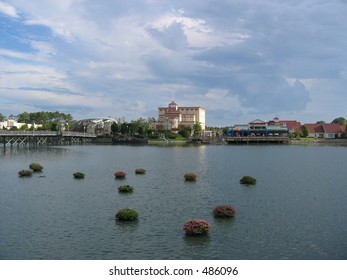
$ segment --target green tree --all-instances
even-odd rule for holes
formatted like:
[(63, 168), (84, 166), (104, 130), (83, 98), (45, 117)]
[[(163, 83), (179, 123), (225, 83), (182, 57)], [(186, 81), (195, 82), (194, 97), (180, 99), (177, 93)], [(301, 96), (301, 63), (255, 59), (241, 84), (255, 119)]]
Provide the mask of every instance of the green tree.
[(346, 119), (342, 117), (338, 117), (340, 118), (336, 118), (331, 122), (333, 123), (342, 125), (346, 125)]
[(306, 136), (307, 138), (309, 134), (309, 130), (308, 127), (304, 125), (303, 127), (302, 125), (302, 137), (306, 138)]
[(322, 121), (317, 121), (316, 124), (325, 124), (325, 121), (321, 120)]
[(123, 122), (120, 127), (120, 130), (121, 134), (128, 134), (129, 130), (129, 124), (127, 122)]
[(119, 126), (116, 122), (113, 122), (111, 126), (111, 130), (113, 134), (114, 135), (118, 133), (120, 129)]
[(0, 120), (1, 122), (5, 120), (5, 116), (0, 113)]
[(193, 125), (193, 131), (195, 135), (196, 133), (196, 135), (201, 133), (202, 131), (202, 127), (200, 122), (198, 122)]
[(180, 135), (185, 138), (188, 139), (191, 135), (192, 128), (189, 126), (185, 126), (187, 127), (182, 128), (179, 132)]

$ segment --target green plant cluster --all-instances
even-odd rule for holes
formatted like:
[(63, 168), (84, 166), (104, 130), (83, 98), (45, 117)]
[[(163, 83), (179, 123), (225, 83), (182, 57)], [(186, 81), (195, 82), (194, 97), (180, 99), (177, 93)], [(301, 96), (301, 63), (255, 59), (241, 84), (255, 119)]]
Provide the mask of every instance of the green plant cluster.
[(129, 221), (137, 219), (139, 215), (138, 212), (133, 209), (127, 208), (125, 208), (120, 210), (116, 213), (115, 218), (121, 221)]
[(243, 176), (240, 181), (241, 184), (252, 185), (256, 184), (256, 179), (250, 176)]
[(85, 174), (81, 172), (77, 172), (73, 173), (74, 178), (79, 179), (83, 179), (85, 176)]
[(128, 185), (122, 185), (124, 186), (119, 186), (118, 189), (118, 191), (124, 193), (128, 193), (133, 192), (134, 188), (132, 186)]
[(193, 173), (187, 173), (184, 175), (184, 179), (187, 181), (195, 181), (197, 177), (197, 175)]
[(33, 169), (33, 172), (38, 172), (42, 171), (43, 167), (42, 165), (36, 162), (34, 162), (30, 164), (29, 167), (32, 171)]

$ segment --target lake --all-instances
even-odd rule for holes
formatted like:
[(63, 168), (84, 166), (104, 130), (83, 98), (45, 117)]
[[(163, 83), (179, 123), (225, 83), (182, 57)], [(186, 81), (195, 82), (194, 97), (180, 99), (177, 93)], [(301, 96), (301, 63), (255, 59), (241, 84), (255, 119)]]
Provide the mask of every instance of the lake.
[[(170, 145), (127, 146), (95, 145), (5, 148), (0, 150), (0, 259), (99, 259), (164, 260), (187, 259), (280, 259), (347, 259), (347, 177), (346, 173), (347, 147), (276, 145), (233, 146), (223, 145)], [(198, 237), (186, 236), (182, 225), (190, 219), (203, 219), (211, 223), (212, 229), (206, 236)], [(229, 219), (213, 218), (212, 209), (219, 204), (230, 204), (237, 208), (237, 216)], [(138, 221), (122, 222), (115, 220), (115, 214), (121, 208), (132, 208), (139, 212)], [(44, 168), (41, 173), (35, 173), (30, 177), (19, 177), (17, 173), (22, 169), (28, 169), (30, 162), (39, 162)], [(245, 174), (257, 178), (256, 186), (241, 185), (239, 181)], [(134, 186), (134, 192), (129, 194), (119, 193), (117, 188), (122, 185)], [(183, 177), (186, 172), (194, 172), (197, 176), (196, 182), (185, 182)], [(123, 171), (127, 173), (126, 179), (120, 180), (114, 178), (115, 171)], [(76, 170), (85, 173), (85, 179), (75, 180), (72, 175)], [(138, 168), (146, 169), (146, 175), (137, 175), (133, 172)]]

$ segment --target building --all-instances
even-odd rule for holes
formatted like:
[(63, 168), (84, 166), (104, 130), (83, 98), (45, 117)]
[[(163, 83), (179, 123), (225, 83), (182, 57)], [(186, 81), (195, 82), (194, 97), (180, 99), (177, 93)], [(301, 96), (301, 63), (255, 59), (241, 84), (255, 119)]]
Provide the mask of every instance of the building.
[(183, 128), (188, 126), (192, 127), (199, 122), (203, 130), (205, 130), (205, 109), (198, 107), (180, 107), (173, 101), (167, 105), (169, 107), (158, 107), (158, 122), (156, 126), (156, 130), (179, 130)]
[(281, 120), (277, 117), (273, 118), (275, 119), (269, 121), (267, 124), (270, 125), (279, 125), (286, 126), (291, 133), (297, 132), (301, 130), (301, 123), (295, 120)]
[(335, 138), (340, 138), (345, 131), (345, 126), (343, 125), (331, 123), (329, 124), (305, 124), (309, 131), (309, 133), (308, 137), (319, 138), (324, 138), (328, 139)]
[(252, 137), (259, 136), (263, 137), (274, 136), (289, 136), (289, 130), (287, 126), (279, 123), (274, 124), (259, 119), (255, 119), (257, 120), (252, 121), (247, 124), (237, 124), (233, 126), (226, 129), (226, 135), (232, 137)]
[(8, 119), (0, 123), (0, 128), (1, 130), (5, 129), (9, 130), (14, 129), (20, 129), (24, 126), (26, 126), (26, 129), (32, 129), (32, 127), (33, 125), (35, 129), (37, 129), (43, 125), (24, 123), (18, 123), (16, 120), (12, 119)]

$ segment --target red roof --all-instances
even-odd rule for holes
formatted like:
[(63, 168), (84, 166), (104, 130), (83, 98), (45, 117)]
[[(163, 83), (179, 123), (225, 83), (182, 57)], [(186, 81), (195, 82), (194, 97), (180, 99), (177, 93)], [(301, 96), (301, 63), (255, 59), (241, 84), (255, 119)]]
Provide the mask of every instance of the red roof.
[(295, 120), (279, 120), (279, 118), (277, 117), (267, 123), (270, 125), (282, 125), (287, 126), (288, 130), (292, 131), (292, 132), (296, 131), (301, 128), (301, 123)]
[(345, 126), (337, 124), (305, 124), (305, 126), (309, 129), (310, 133), (334, 133), (338, 134), (339, 133), (343, 133), (345, 130)]

